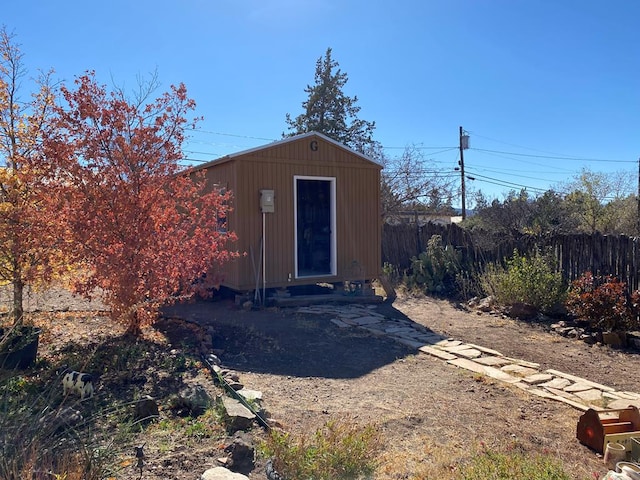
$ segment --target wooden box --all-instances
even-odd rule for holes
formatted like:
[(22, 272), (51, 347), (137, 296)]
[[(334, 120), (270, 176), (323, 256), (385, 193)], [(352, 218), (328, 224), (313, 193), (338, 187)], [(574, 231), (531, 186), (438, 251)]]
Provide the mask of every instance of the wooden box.
[(640, 413), (637, 407), (631, 406), (624, 409), (616, 409), (602, 410), (588, 409), (580, 418), (577, 427), (577, 437), (579, 441), (599, 453), (603, 453), (607, 443), (614, 442), (623, 444), (629, 452), (631, 448), (631, 439), (635, 437), (640, 437)]

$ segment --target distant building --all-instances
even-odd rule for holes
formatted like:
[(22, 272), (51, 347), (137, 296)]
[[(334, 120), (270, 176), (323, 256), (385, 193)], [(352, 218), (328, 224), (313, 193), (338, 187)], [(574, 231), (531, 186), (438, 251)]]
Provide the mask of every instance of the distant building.
[(441, 225), (449, 225), (453, 223), (458, 223), (462, 221), (462, 216), (453, 216), (414, 211), (404, 211), (389, 215), (386, 221), (390, 225), (408, 224), (417, 224), (420, 226), (430, 223)]

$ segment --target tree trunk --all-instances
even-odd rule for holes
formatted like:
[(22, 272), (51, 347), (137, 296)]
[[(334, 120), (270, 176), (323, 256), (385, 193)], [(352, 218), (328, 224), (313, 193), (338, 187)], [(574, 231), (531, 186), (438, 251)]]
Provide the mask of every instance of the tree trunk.
[(11, 312), (10, 317), (14, 323), (22, 320), (24, 311), (23, 310), (23, 299), (24, 283), (19, 279), (14, 279), (13, 284), (13, 303)]
[(127, 324), (127, 328), (124, 335), (127, 336), (132, 336), (138, 338), (142, 336), (141, 320), (135, 310), (128, 320)]
[[(18, 255), (16, 255), (13, 251), (12, 270), (13, 300), (12, 309), (10, 313), (10, 318), (14, 324), (22, 321), (23, 315), (23, 300), (24, 282), (22, 279), (20, 264), (18, 261)], [(16, 243), (14, 238), (14, 249)]]

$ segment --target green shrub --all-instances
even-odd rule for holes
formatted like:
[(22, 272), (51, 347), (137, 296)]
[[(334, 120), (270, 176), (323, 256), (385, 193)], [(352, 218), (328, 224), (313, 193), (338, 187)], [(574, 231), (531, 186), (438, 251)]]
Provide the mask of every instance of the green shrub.
[(451, 296), (458, 293), (458, 279), (463, 269), (461, 255), (452, 245), (443, 245), (441, 235), (433, 235), (428, 242), (426, 251), (411, 259), (410, 271), (405, 278), (408, 288), (420, 288), (425, 293)]
[(566, 288), (560, 272), (556, 272), (556, 263), (552, 255), (536, 250), (531, 257), (520, 255), (516, 249), (511, 257), (506, 263), (506, 268), (496, 264), (490, 264), (481, 276), (480, 282), (485, 293), (492, 295), (500, 305), (512, 305), (518, 303), (523, 303), (531, 305), (542, 311), (549, 311), (555, 307), (563, 304), (566, 297)]
[(565, 472), (560, 462), (549, 456), (527, 454), (518, 450), (504, 453), (485, 448), (466, 465), (462, 466), (460, 472), (461, 480), (491, 479), (496, 480), (568, 480), (572, 477)]
[(587, 321), (591, 328), (608, 331), (615, 330), (624, 330), (637, 328), (639, 324), (638, 319), (640, 300), (640, 291), (629, 294), (626, 284), (613, 276), (594, 276), (591, 272), (587, 272), (578, 279), (574, 281), (570, 287), (566, 303), (568, 312), (580, 320)]
[(354, 480), (370, 475), (375, 471), (377, 458), (382, 446), (379, 430), (372, 425), (360, 426), (349, 419), (338, 422), (331, 420), (313, 434), (296, 437), (288, 433), (272, 430), (262, 448), (264, 454), (272, 459), (274, 468), (285, 480), (333, 480), (337, 479)]

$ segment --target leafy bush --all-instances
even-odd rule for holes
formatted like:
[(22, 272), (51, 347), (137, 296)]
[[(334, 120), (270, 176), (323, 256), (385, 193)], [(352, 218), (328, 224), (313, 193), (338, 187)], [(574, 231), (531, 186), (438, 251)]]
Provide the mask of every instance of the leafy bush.
[(460, 473), (462, 480), (490, 479), (495, 480), (568, 480), (572, 477), (565, 472), (560, 462), (548, 456), (542, 455), (533, 456), (517, 450), (505, 453), (498, 452), (484, 447), (479, 455), (475, 456), (469, 464), (462, 466)]
[(427, 293), (451, 296), (458, 292), (457, 281), (463, 269), (461, 255), (450, 245), (443, 245), (441, 235), (433, 235), (428, 242), (426, 251), (421, 253), (418, 257), (413, 257), (411, 261), (410, 273), (406, 276), (405, 281), (409, 288), (417, 287)]
[(273, 466), (279, 475), (287, 480), (332, 480), (336, 479), (353, 480), (372, 474), (376, 468), (376, 460), (382, 446), (378, 429), (371, 425), (361, 426), (349, 420), (336, 421), (332, 420), (310, 435), (302, 435), (297, 438), (288, 433), (272, 430), (262, 448), (264, 454), (272, 458)]
[(569, 291), (566, 304), (568, 312), (580, 320), (587, 321), (592, 328), (608, 331), (617, 330), (625, 330), (639, 327), (638, 316), (640, 312), (640, 290), (629, 294), (626, 284), (613, 276), (594, 276), (591, 272), (587, 272), (573, 282)]
[(548, 311), (564, 303), (566, 296), (566, 289), (561, 274), (556, 268), (556, 262), (552, 255), (536, 250), (533, 256), (527, 257), (515, 250), (512, 256), (506, 263), (506, 268), (496, 264), (490, 264), (481, 276), (480, 282), (484, 292), (494, 297), (500, 305), (512, 305), (518, 303), (529, 304), (542, 311)]

